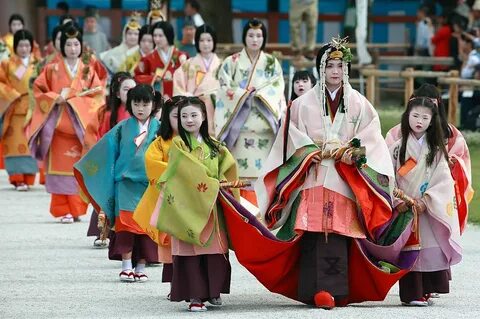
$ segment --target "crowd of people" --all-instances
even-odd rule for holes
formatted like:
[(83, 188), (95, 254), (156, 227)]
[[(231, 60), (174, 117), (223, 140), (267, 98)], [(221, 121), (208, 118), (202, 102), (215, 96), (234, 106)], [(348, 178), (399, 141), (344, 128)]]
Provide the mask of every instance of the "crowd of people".
[[(20, 15), (12, 15), (9, 34), (2, 38), (9, 50), (0, 67), (1, 156), (11, 184), (19, 191), (28, 191), (42, 168), (46, 191), (51, 194), (50, 214), (64, 224), (78, 222), (90, 203), (94, 207), (87, 235), (96, 236), (94, 247), (108, 247), (108, 259), (121, 261), (120, 282), (148, 282), (147, 264), (163, 263), (163, 281), (170, 284), (169, 301), (188, 301), (188, 311), (207, 311), (206, 304), (222, 306), (221, 294), (230, 293), (232, 269), (229, 260), (229, 249), (234, 250), (240, 263), (271, 291), (319, 308), (330, 309), (368, 300), (383, 300), (391, 287), (400, 280), (400, 300), (405, 306), (431, 306), (434, 294), (448, 293), (452, 266), (461, 261), (460, 235), (465, 226), (472, 193), (469, 150), (460, 132), (446, 121), (444, 106), (435, 87), (427, 84), (418, 89), (409, 101), (400, 123), (383, 138), (377, 112), (365, 97), (351, 87), (348, 81), (352, 56), (345, 39), (335, 38), (320, 49), (315, 58), (318, 80), (308, 71), (296, 71), (292, 85), (292, 95), (287, 99), (282, 68), (276, 57), (264, 51), (268, 32), (262, 20), (250, 19), (242, 30), (243, 49), (222, 60), (216, 55), (217, 32), (193, 14), (192, 24), (195, 52), (191, 55), (176, 47), (174, 28), (154, 7), (145, 26), (133, 17), (125, 24), (121, 45), (100, 53), (92, 50), (100, 41), (85, 42), (96, 31), (92, 28), (82, 31), (73, 17), (65, 17), (52, 34), (53, 53), (43, 58), (37, 51), (38, 47)], [(252, 249), (251, 242), (265, 249)]]

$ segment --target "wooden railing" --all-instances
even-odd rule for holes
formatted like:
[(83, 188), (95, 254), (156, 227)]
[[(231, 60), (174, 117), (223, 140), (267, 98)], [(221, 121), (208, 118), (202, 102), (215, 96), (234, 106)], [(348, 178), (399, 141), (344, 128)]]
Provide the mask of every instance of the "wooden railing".
[(455, 70), (447, 72), (421, 71), (411, 68), (401, 71), (380, 70), (373, 67), (375, 66), (368, 66), (360, 69), (360, 73), (366, 77), (366, 98), (374, 105), (376, 105), (376, 91), (377, 87), (376, 83), (379, 77), (396, 78), (400, 78), (404, 80), (405, 86), (405, 105), (407, 104), (414, 90), (414, 82), (415, 78), (437, 78), (439, 84), (447, 85), (449, 94), (448, 115), (448, 121), (454, 125), (458, 125), (457, 117), (457, 113), (459, 97), (459, 86), (474, 87), (480, 87), (480, 80), (465, 79), (459, 78), (459, 72)]

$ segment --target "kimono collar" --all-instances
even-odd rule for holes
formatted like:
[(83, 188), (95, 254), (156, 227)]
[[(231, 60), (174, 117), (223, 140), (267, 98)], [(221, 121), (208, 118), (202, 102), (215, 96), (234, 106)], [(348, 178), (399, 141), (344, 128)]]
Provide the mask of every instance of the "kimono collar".
[(21, 61), (24, 66), (27, 67), (29, 65), (30, 59), (30, 55), (24, 58), (20, 58)]
[(328, 92), (332, 101), (334, 101), (338, 92), (342, 86), (340, 85), (339, 87), (332, 92), (331, 92), (327, 89)]
[(69, 64), (65, 58), (64, 59), (64, 63), (66, 67), (67, 72), (69, 72), (72, 78), (75, 77), (76, 74), (78, 70), (78, 66), (79, 64), (80, 58), (76, 58), (78, 59), (72, 69)]
[(168, 62), (170, 59), (172, 55), (173, 50), (173, 46), (170, 46), (167, 52), (165, 52), (162, 50), (161, 49), (157, 50), (159, 52), (160, 56), (163, 61), (164, 62)]
[(139, 127), (139, 134), (141, 134), (145, 132), (146, 133), (148, 133), (148, 129), (150, 121), (150, 117), (144, 122), (146, 123), (141, 123), (141, 122), (137, 120)]
[(425, 144), (426, 134), (424, 134), (419, 138), (418, 139), (412, 134), (413, 139), (421, 146), (423, 146), (424, 142)]

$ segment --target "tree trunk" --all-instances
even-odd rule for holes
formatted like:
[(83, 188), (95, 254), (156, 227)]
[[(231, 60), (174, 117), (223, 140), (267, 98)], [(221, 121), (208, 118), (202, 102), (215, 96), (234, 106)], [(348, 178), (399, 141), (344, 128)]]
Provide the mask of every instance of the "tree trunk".
[(233, 43), (232, 20), (233, 20), (231, 4), (231, 0), (224, 0), (220, 1), (216, 0), (203, 0), (201, 3), (201, 13), (203, 18), (205, 22), (210, 25), (216, 30), (217, 34), (217, 41), (220, 43)]

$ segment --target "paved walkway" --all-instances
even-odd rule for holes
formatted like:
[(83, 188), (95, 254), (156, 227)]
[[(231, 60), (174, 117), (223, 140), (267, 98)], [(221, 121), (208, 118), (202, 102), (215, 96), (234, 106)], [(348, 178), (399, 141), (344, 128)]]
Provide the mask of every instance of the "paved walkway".
[(165, 298), (169, 291), (168, 285), (161, 283), (161, 266), (146, 269), (151, 280), (146, 283), (120, 283), (117, 278), (120, 268), (120, 262), (107, 260), (107, 250), (96, 250), (92, 248), (93, 238), (86, 238), (89, 217), (83, 217), (82, 222), (63, 226), (49, 215), (49, 196), (42, 187), (37, 186), (27, 193), (18, 193), (8, 184), (5, 171), (0, 171), (0, 253), (3, 263), (0, 279), (0, 318), (197, 318), (370, 318), (392, 319), (429, 318), (480, 318), (480, 228), (471, 225), (463, 238), (464, 250), (464, 261), (453, 268), (453, 280), (450, 294), (437, 299), (434, 306), (427, 308), (407, 308), (399, 305), (398, 286), (394, 287), (384, 302), (366, 303), (328, 311), (311, 308), (278, 295), (270, 293), (231, 256), (233, 270), (231, 294), (224, 296), (224, 307), (200, 314), (187, 313), (186, 309), (187, 303), (171, 303)]

